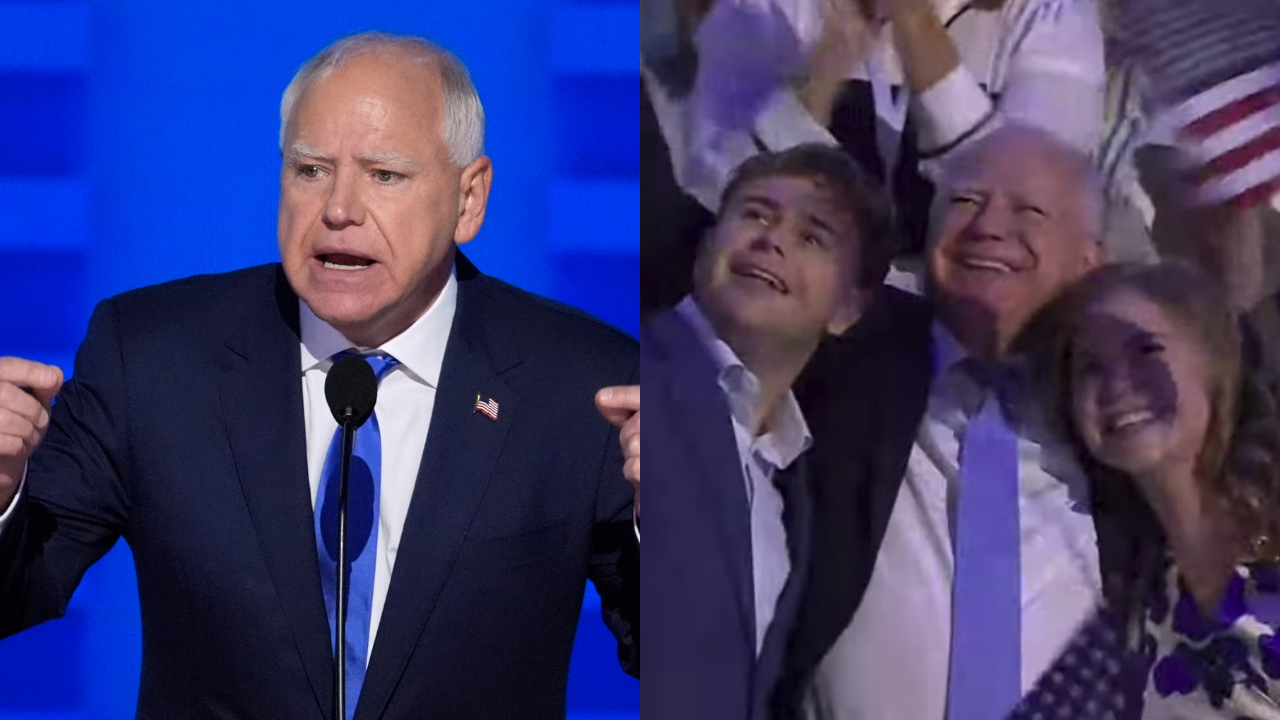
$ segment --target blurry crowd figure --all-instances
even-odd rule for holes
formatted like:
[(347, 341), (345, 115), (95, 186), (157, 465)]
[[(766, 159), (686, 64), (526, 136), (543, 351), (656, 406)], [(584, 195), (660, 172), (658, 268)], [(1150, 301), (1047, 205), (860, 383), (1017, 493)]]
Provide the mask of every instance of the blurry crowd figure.
[[(664, 719), (931, 720), (1197, 718), (1280, 720), (1280, 316), (1280, 215), (1280, 4), (1272, 0), (657, 0), (642, 5), (642, 225), (643, 379), (651, 405), (644, 600), (651, 669), (642, 691)], [(880, 205), (892, 206), (893, 232), (879, 230)]]
[(1280, 5), (1268, 0), (1232, 0), (1220, 3), (1167, 0), (1105, 0), (1102, 16), (1108, 39), (1108, 132), (1096, 153), (1113, 213), (1125, 227), (1145, 230), (1158, 257), (1185, 260), (1201, 268), (1226, 289), (1229, 304), (1251, 314), (1272, 365), (1280, 340), (1275, 294), (1280, 290), (1280, 217), (1276, 192), (1280, 161)]

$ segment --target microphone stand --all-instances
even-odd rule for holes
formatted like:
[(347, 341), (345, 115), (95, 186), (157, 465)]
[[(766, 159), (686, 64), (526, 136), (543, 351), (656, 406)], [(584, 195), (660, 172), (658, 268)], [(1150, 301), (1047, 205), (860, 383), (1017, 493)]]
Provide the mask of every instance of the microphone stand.
[(354, 425), (353, 408), (347, 406), (343, 411), (340, 480), (339, 484), (338, 515), (336, 609), (336, 659), (333, 701), (334, 709), (333, 720), (345, 720), (345, 681), (346, 635), (345, 626), (348, 614), (347, 599), (347, 550), (346, 546), (347, 532), (349, 476), (355, 429)]

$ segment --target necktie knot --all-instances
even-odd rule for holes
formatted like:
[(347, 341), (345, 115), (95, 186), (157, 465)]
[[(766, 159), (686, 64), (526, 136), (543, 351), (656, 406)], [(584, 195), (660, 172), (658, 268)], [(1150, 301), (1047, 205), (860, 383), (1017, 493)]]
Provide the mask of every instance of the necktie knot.
[(994, 397), (999, 403), (1004, 416), (1012, 421), (1016, 416), (1015, 411), (1021, 391), (1027, 382), (1025, 369), (1018, 365), (1007, 362), (967, 358), (959, 363), (958, 369), (980, 392), (972, 403), (966, 403), (966, 413), (971, 416), (976, 415), (988, 397)]
[(967, 358), (960, 363), (963, 371), (977, 384), (984, 389), (997, 392), (1002, 392), (1007, 388), (1015, 388), (1021, 380), (1021, 373), (1018, 367), (1006, 362), (979, 359), (975, 358)]
[(363, 354), (353, 349), (348, 349), (333, 355), (332, 359), (335, 364), (345, 358), (354, 356), (363, 358), (371, 367), (379, 383), (391, 369), (400, 364), (395, 358), (381, 351), (370, 354)]

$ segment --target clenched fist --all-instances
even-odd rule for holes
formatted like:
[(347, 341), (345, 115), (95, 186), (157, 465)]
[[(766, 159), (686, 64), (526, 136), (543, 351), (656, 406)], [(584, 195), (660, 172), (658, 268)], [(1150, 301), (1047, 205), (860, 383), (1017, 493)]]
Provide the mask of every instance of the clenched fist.
[(636, 490), (636, 506), (639, 507), (640, 467), (640, 386), (634, 385), (605, 388), (597, 392), (596, 403), (603, 416), (613, 425), (620, 428), (620, 440), (625, 458), (624, 475), (632, 483)]
[(9, 507), (22, 479), (27, 460), (42, 440), (49, 425), (52, 402), (63, 383), (63, 374), (60, 368), (14, 357), (1, 357), (0, 362), (0, 513)]

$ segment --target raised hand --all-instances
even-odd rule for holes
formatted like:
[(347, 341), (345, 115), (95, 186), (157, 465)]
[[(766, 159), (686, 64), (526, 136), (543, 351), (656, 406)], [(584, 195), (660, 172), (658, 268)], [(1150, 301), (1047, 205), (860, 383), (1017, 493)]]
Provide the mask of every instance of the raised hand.
[(49, 425), (53, 399), (62, 386), (63, 374), (60, 368), (14, 357), (1, 357), (0, 362), (0, 513), (7, 509), (18, 489), (29, 457), (42, 440)]
[(605, 418), (616, 427), (620, 428), (620, 441), (625, 458), (624, 475), (632, 483), (636, 490), (636, 503), (638, 508), (639, 502), (640, 472), (640, 387), (636, 385), (604, 388), (597, 393), (596, 400), (597, 407)]
[(836, 100), (843, 83), (857, 63), (865, 58), (871, 47), (874, 32), (881, 21), (869, 19), (866, 5), (858, 0), (824, 0), (823, 32), (808, 61), (806, 76), (797, 91), (799, 99), (816, 121), (823, 125), (829, 125)]

